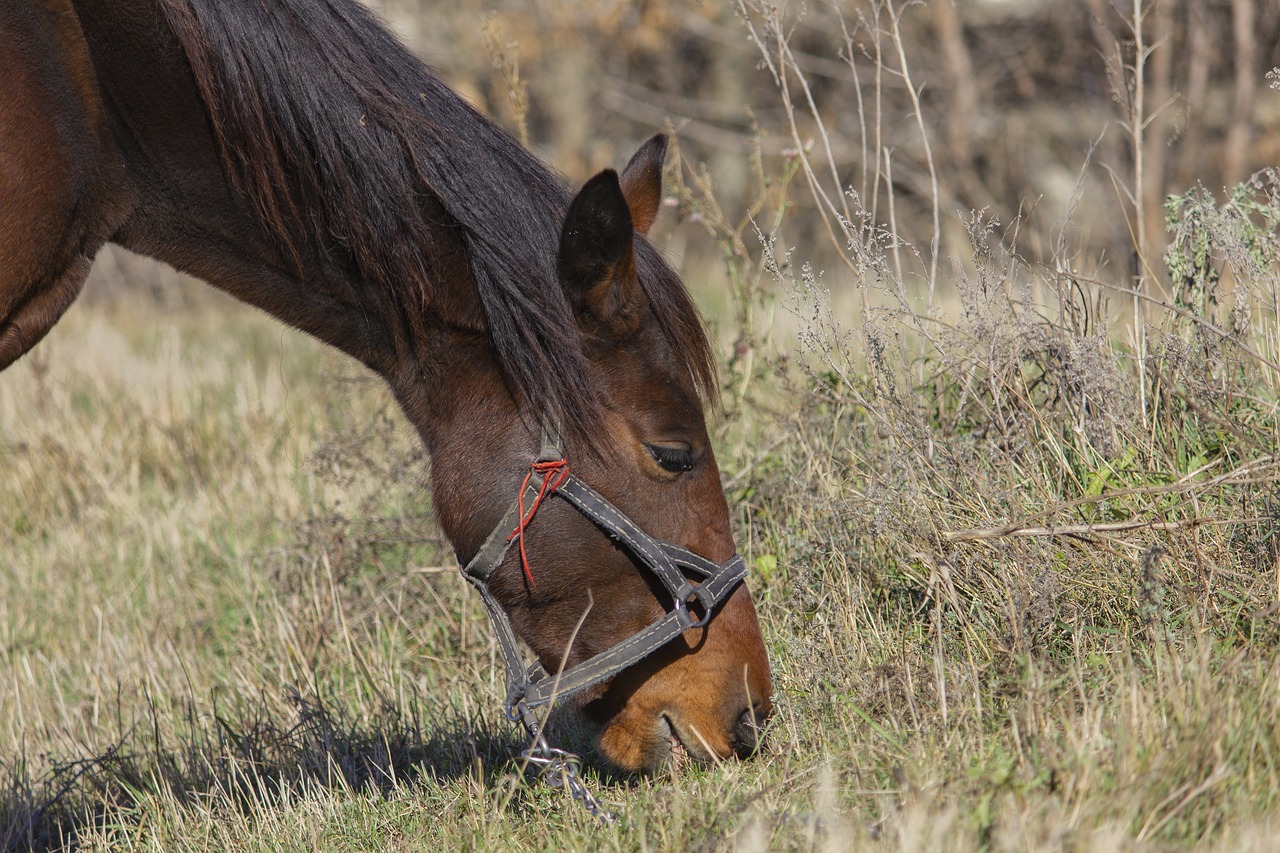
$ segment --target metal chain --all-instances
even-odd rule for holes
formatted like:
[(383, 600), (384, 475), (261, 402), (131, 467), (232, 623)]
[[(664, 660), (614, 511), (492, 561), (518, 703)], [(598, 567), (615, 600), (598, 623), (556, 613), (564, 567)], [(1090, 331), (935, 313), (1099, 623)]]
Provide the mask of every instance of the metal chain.
[(612, 825), (618, 823), (618, 815), (608, 809), (590, 792), (581, 776), (582, 757), (570, 751), (551, 747), (543, 735), (540, 726), (530, 710), (521, 702), (506, 707), (507, 717), (513, 722), (520, 722), (532, 740), (532, 746), (521, 752), (521, 757), (543, 782), (552, 788), (565, 790), (593, 816), (604, 823)]
[(594, 817), (608, 824), (617, 824), (618, 816), (604, 806), (589, 790), (580, 775), (581, 757), (574, 753), (551, 747), (540, 741), (535, 747), (522, 751), (521, 756), (531, 766), (535, 768), (538, 776), (552, 788), (567, 790), (573, 799), (579, 802)]

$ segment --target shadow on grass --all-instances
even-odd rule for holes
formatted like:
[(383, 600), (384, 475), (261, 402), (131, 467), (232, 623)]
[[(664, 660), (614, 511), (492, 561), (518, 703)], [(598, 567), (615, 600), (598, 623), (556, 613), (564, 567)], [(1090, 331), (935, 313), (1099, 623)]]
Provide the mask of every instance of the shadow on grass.
[[(396, 707), (384, 707), (375, 715), (357, 715), (325, 696), (291, 696), (296, 712), (287, 725), (271, 717), (265, 701), (231, 719), (216, 712), (202, 717), (189, 705), (182, 736), (163, 743), (154, 716), (133, 727), (108, 749), (70, 760), (0, 759), (0, 851), (78, 849), (83, 834), (108, 820), (117, 825), (146, 810), (131, 808), (147, 800), (168, 799), (182, 806), (219, 801), (223, 807), (248, 812), (277, 805), (284, 795), (299, 796), (320, 788), (389, 794), (393, 789), (417, 786), (428, 780), (444, 784), (471, 775), (491, 791), (518, 769), (514, 761), (526, 744), (514, 728), (501, 720), (477, 719), (455, 711), (438, 711), (427, 725), (420, 716)], [(581, 726), (557, 712), (548, 731), (557, 742), (587, 752), (590, 739)], [(618, 782), (617, 775), (602, 769), (601, 781)]]

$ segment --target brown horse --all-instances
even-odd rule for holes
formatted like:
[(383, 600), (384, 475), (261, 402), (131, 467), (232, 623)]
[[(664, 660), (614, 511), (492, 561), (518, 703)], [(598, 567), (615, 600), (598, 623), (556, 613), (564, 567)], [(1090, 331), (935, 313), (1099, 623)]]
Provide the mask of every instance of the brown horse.
[[(77, 296), (97, 250), (109, 240), (187, 271), (358, 359), (385, 379), (429, 450), (435, 511), (461, 562), (470, 561), (504, 517), (548, 431), (558, 430), (571, 470), (644, 531), (719, 564), (734, 555), (727, 508), (704, 422), (704, 397), (715, 394), (713, 359), (700, 320), (681, 282), (644, 237), (659, 208), (664, 139), (647, 142), (620, 176), (606, 170), (574, 197), (524, 149), (449, 90), (353, 0), (13, 0), (0, 4), (0, 300), (0, 370), (35, 346)], [(751, 752), (770, 709), (770, 669), (750, 596), (740, 583), (710, 618), (574, 700), (601, 728), (600, 751), (624, 769), (661, 765), (677, 741), (701, 760)], [(547, 500), (494, 570), (489, 591), (518, 634), (548, 671), (589, 659), (681, 606), (651, 569), (564, 500)]]

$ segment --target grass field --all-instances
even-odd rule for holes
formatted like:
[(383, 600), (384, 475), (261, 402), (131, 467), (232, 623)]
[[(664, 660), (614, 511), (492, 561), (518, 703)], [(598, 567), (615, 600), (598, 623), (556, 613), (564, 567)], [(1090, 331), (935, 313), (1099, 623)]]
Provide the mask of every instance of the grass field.
[[(198, 284), (114, 260), (35, 352), (0, 375), (0, 847), (108, 849), (1059, 850), (1280, 850), (1280, 177), (1263, 172), (1228, 196), (1193, 191), (1171, 205), (1160, 245), (1142, 228), (1122, 261), (1087, 258), (1069, 240), (1088, 226), (1066, 218), (1025, 262), (1017, 245), (1021, 221), (998, 223), (980, 212), (942, 218), (920, 162), (910, 180), (924, 225), (963, 248), (942, 259), (898, 237), (889, 157), (860, 183), (885, 187), (877, 218), (833, 180), (846, 169), (781, 133), (787, 154), (751, 162), (762, 195), (751, 214), (718, 208), (711, 180), (686, 161), (659, 229), (667, 249), (704, 240), (697, 262), (723, 257), (726, 271), (692, 283), (723, 344), (724, 410), (712, 425), (725, 486), (774, 670), (777, 713), (756, 759), (629, 779), (589, 761), (591, 788), (624, 820), (601, 826), (560, 792), (521, 781), (520, 741), (501, 715), (502, 671), (481, 605), (458, 576), (430, 513), (422, 450), (382, 386), (353, 362)], [(1121, 219), (1160, 224), (1160, 211), (1145, 208), (1136, 173), (1107, 172)], [(762, 37), (758, 49), (798, 85), (809, 61)], [(590, 755), (589, 733), (566, 718), (556, 737)], [(774, 7), (747, 1), (745, 19)], [(158, 299), (135, 282), (155, 279)]]
[[(790, 290), (808, 308), (787, 383), (765, 366), (716, 430), (727, 484), (775, 670), (778, 714), (757, 760), (638, 780), (588, 773), (601, 797), (626, 816), (623, 826), (601, 827), (555, 790), (518, 783), (517, 741), (501, 718), (495, 652), (481, 608), (450, 568), (424, 496), (420, 451), (379, 384), (343, 358), (239, 305), (195, 291), (179, 308), (93, 300), (77, 305), (39, 351), (0, 378), (0, 521), (5, 566), (0, 575), (0, 832), (8, 845), (175, 849), (241, 848), (674, 849), (1060, 849), (1269, 848), (1274, 841), (1280, 753), (1276, 410), (1267, 368), (1222, 348), (1215, 368), (1191, 344), (1156, 361), (1165, 386), (1144, 427), (1120, 351), (1095, 339), (1077, 382), (1101, 399), (1086, 410), (1070, 410), (1071, 380), (1030, 369), (1071, 342), (1016, 314), (1004, 296), (971, 305), (929, 356), (923, 385), (919, 353), (859, 347), (889, 320), (870, 323), (863, 338), (838, 329), (799, 280)], [(1040, 342), (1016, 364), (997, 371), (997, 333)], [(568, 723), (563, 736), (582, 747), (584, 736)]]

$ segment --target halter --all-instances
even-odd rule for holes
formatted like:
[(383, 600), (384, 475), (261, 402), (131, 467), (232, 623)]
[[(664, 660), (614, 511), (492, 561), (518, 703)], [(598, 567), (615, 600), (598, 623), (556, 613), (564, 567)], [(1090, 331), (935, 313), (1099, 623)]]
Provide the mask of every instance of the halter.
[[(541, 450), (525, 478), (519, 495), (474, 557), (462, 569), (463, 576), (478, 590), (489, 614), (507, 674), (506, 714), (509, 720), (522, 723), (535, 744), (533, 760), (558, 752), (547, 745), (533, 710), (610, 679), (690, 629), (705, 626), (717, 608), (745, 576), (747, 567), (739, 554), (720, 565), (677, 545), (653, 538), (616, 507), (569, 472), (557, 439), (544, 431)], [(539, 506), (552, 495), (558, 495), (583, 514), (613, 540), (625, 546), (666, 588), (674, 600), (673, 608), (639, 632), (592, 657), (552, 675), (537, 662), (525, 667), (510, 620), (491, 592), (488, 582), (517, 538), (523, 555), (523, 532)], [(698, 618), (689, 605), (698, 604), (703, 614)], [(696, 586), (685, 575), (696, 575), (700, 581)], [(567, 772), (565, 782), (573, 783), (575, 777)]]

